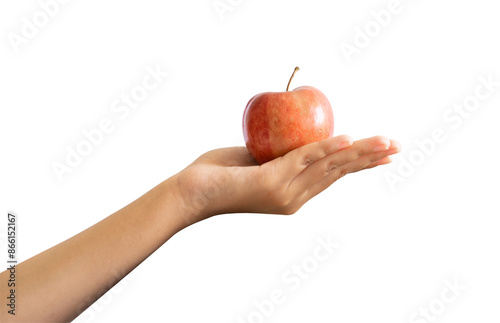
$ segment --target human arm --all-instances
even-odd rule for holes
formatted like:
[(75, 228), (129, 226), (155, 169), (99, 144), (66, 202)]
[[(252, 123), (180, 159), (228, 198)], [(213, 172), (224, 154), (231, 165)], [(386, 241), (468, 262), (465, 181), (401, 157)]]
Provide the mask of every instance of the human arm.
[[(244, 147), (223, 148), (211, 151), (203, 155), (182, 171), (166, 180), (132, 203), (79, 234), (17, 265), (17, 278), (21, 283), (17, 291), (20, 306), (15, 317), (6, 313), (8, 308), (2, 303), (0, 317), (3, 322), (64, 322), (72, 320), (138, 265), (177, 232), (188, 226), (217, 214), (238, 212), (288, 214), (294, 213), (305, 203), (344, 175), (391, 162), (388, 156), (400, 151), (399, 144), (380, 136), (353, 142), (348, 136), (339, 136), (308, 145), (295, 150), (282, 157), (262, 165), (256, 163)], [(7, 271), (0, 274), (1, 298), (7, 298)]]

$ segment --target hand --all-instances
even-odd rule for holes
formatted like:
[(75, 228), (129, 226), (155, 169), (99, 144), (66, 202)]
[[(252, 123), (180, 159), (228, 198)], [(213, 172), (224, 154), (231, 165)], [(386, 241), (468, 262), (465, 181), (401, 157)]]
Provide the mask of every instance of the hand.
[[(223, 213), (249, 212), (291, 214), (295, 212), (306, 202), (346, 174), (388, 163), (392, 154), (399, 152), (400, 145), (381, 136), (354, 142), (348, 136), (340, 136), (301, 147), (282, 157), (258, 166), (244, 146), (214, 150), (203, 155), (182, 171), (163, 182), (127, 206), (71, 238), (17, 265), (20, 273), (24, 273), (23, 284), (15, 288), (20, 296), (19, 300), (25, 310), (15, 314), (17, 321), (67, 322), (73, 319), (118, 281), (137, 266), (175, 234), (187, 226), (210, 216)], [(0, 272), (0, 284), (8, 284), (9, 272)], [(8, 296), (8, 291), (0, 287), (0, 297), (5, 300)], [(0, 312), (2, 322), (8, 320), (5, 310)], [(53, 304), (58, 304), (57, 311), (53, 310)]]
[(343, 135), (307, 145), (294, 150), (283, 156), (259, 166), (245, 147), (236, 147), (219, 149), (207, 152), (178, 174), (178, 183), (184, 206), (187, 221), (193, 223), (216, 214), (229, 213), (258, 213), (293, 214), (307, 201), (347, 174), (390, 163), (390, 156), (400, 151), (401, 147), (398, 142), (379, 136), (353, 142), (349, 136)]

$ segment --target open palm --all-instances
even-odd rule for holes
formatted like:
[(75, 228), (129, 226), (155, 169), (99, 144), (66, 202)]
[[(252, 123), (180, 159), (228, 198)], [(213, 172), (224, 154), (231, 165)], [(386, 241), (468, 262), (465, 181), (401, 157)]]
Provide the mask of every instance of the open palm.
[(179, 184), (182, 192), (188, 197), (185, 203), (197, 217), (205, 218), (215, 214), (244, 212), (251, 213), (293, 214), (307, 201), (324, 190), (337, 180), (350, 173), (386, 164), (391, 162), (390, 156), (401, 151), (399, 143), (381, 136), (377, 136), (353, 142), (349, 136), (344, 135), (327, 139), (298, 148), (281, 157), (261, 165), (256, 162), (245, 147), (235, 147), (212, 150), (201, 156), (179, 174)]

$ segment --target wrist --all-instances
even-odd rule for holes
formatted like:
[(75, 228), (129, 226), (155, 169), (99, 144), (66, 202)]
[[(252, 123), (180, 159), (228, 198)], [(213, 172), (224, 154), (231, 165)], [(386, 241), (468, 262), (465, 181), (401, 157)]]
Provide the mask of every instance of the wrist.
[(186, 187), (186, 179), (182, 171), (161, 183), (163, 195), (166, 196), (165, 201), (171, 208), (173, 217), (178, 224), (179, 231), (187, 227), (208, 217), (203, 211), (205, 211), (200, 202), (199, 198), (195, 197), (193, 192)]

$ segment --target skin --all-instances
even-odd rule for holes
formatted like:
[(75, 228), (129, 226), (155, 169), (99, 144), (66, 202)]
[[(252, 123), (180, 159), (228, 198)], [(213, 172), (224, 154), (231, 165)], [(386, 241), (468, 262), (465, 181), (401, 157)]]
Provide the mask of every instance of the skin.
[[(16, 281), (20, 282), (16, 288), (16, 316), (8, 315), (5, 300), (0, 303), (0, 322), (64, 322), (71, 321), (143, 261), (176, 233), (192, 224), (218, 214), (243, 212), (254, 213), (293, 214), (307, 201), (347, 174), (389, 163), (390, 156), (400, 151), (400, 145), (395, 141), (379, 136), (353, 142), (349, 136), (339, 136), (301, 147), (279, 158), (259, 166), (244, 147), (236, 147), (213, 150), (203, 155), (179, 173), (169, 178), (130, 204), (77, 235), (19, 264), (16, 269)], [(1, 299), (6, 300), (8, 293), (8, 271), (0, 273)]]

